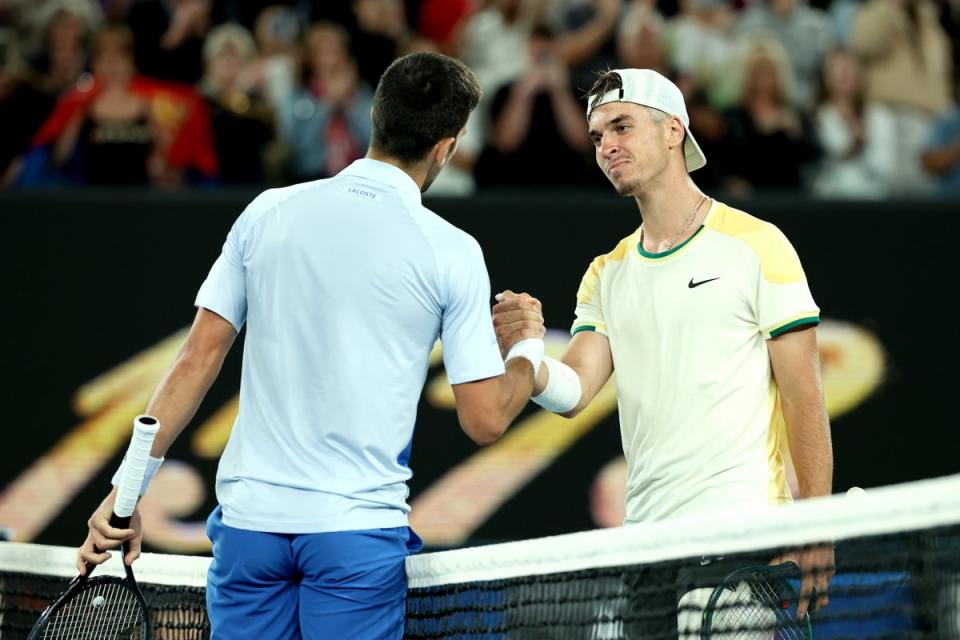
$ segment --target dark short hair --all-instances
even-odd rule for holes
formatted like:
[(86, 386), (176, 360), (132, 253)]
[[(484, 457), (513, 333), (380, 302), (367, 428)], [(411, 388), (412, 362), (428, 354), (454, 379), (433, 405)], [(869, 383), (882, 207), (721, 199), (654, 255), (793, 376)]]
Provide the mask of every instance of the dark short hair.
[[(614, 70), (607, 70), (600, 72), (597, 79), (585, 96), (588, 106), (592, 99), (606, 94), (611, 91), (623, 89), (623, 84), (621, 76)], [(652, 107), (641, 105), (648, 111), (655, 122), (662, 122), (670, 115), (658, 109)], [(686, 130), (684, 134), (686, 137)]]
[(440, 54), (427, 52), (406, 55), (394, 61), (383, 74), (376, 89), (373, 106), (373, 130), (371, 146), (378, 151), (404, 163), (413, 164), (422, 160), (432, 147), (442, 139), (457, 136), (466, 123), (471, 111), (476, 107), (482, 94), (479, 83), (474, 73), (460, 61)]
[(610, 91), (622, 89), (623, 86), (621, 76), (614, 70), (608, 70), (600, 72), (594, 83), (585, 96), (588, 104), (595, 97), (604, 95)]

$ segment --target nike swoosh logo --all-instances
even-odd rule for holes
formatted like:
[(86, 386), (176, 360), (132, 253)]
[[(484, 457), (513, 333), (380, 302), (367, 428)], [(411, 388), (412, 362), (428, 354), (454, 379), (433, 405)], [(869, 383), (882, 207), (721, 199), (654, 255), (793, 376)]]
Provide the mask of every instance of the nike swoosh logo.
[(710, 279), (704, 280), (695, 283), (692, 277), (688, 284), (688, 287), (692, 289), (704, 284), (720, 279), (721, 278), (718, 277)]

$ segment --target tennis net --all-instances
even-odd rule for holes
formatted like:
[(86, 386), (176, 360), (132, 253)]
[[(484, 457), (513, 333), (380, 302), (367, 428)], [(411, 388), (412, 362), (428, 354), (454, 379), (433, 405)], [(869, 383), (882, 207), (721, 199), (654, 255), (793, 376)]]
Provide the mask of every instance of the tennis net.
[[(796, 638), (839, 639), (960, 639), (960, 475), (878, 489), (858, 497), (835, 496), (739, 517), (685, 519), (413, 556), (408, 561), (407, 638), (510, 639), (746, 639)], [(41, 611), (74, 576), (73, 549), (0, 542), (0, 640), (24, 639)], [(153, 614), (156, 640), (191, 640), (210, 637), (203, 599), (208, 558), (144, 554), (135, 568)], [(764, 569), (775, 557), (835, 545), (836, 571), (828, 589), (829, 605), (800, 622), (795, 614), (802, 578), (790, 565), (783, 572)], [(99, 571), (119, 574), (122, 570), (114, 559)]]

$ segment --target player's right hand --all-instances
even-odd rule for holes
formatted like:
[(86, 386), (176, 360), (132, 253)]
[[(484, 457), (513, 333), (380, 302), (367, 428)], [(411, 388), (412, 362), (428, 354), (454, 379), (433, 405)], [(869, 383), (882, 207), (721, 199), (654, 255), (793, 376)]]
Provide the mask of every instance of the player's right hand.
[(127, 541), (127, 554), (123, 562), (129, 566), (140, 556), (142, 532), (139, 508), (135, 509), (131, 517), (130, 528), (118, 529), (110, 526), (109, 522), (113, 512), (115, 496), (114, 490), (104, 500), (88, 520), (88, 535), (77, 554), (77, 567), (81, 575), (87, 575), (87, 565), (100, 565), (112, 556), (107, 550), (119, 548), (122, 542)]
[(497, 301), (492, 310), (494, 327), (501, 353), (505, 357), (512, 346), (521, 340), (532, 338), (543, 338), (545, 334), (544, 320), (540, 301), (526, 293), (517, 293), (507, 290), (494, 296)]

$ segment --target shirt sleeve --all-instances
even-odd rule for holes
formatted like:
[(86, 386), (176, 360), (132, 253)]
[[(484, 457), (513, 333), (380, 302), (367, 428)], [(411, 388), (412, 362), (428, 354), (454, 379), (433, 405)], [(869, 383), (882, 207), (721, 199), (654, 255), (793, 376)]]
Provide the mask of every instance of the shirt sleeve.
[(607, 336), (607, 329), (604, 319), (601, 296), (600, 279), (605, 261), (603, 257), (598, 257), (593, 261), (582, 279), (577, 295), (577, 305), (575, 311), (575, 319), (571, 329), (571, 336), (581, 331), (593, 331)]
[(759, 262), (756, 302), (757, 323), (764, 338), (773, 338), (800, 326), (820, 324), (820, 310), (812, 296), (798, 255), (786, 236), (776, 227), (768, 224), (758, 232), (759, 236), (754, 245), (758, 252)]
[(441, 337), (446, 374), (451, 385), (494, 377), (503, 374), (505, 370), (492, 323), (490, 283), (481, 248), (473, 238), (469, 238), (469, 243), (463, 252), (452, 260), (448, 269), (448, 289), (442, 318)]
[(245, 241), (243, 237), (244, 215), (241, 215), (232, 227), (223, 246), (221, 254), (215, 262), (196, 296), (195, 306), (207, 309), (226, 319), (239, 332), (245, 322), (247, 309), (246, 288), (246, 276), (243, 258)]

